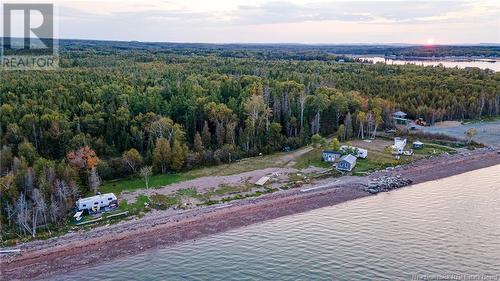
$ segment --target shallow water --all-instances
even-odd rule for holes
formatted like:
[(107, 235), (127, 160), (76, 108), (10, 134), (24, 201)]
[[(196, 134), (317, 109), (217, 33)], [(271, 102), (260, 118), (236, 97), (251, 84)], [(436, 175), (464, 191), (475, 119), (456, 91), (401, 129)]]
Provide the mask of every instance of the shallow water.
[(473, 278), (477, 275), (486, 278), (473, 280), (500, 280), (500, 165), (448, 178), (421, 184), (304, 213), (293, 215), (183, 243), (168, 248), (155, 250), (53, 278), (57, 280), (409, 280), (416, 277), (422, 278), (447, 277)]
[(500, 61), (493, 62), (484, 60), (468, 61), (462, 61), (440, 60), (400, 60), (386, 59), (383, 57), (360, 57), (361, 59), (370, 60), (374, 63), (380, 62), (384, 62), (387, 64), (401, 65), (408, 64), (413, 64), (425, 66), (436, 66), (441, 64), (445, 67), (452, 68), (456, 67), (460, 68), (473, 67), (477, 67), (483, 69), (490, 69), (496, 72), (500, 70)]

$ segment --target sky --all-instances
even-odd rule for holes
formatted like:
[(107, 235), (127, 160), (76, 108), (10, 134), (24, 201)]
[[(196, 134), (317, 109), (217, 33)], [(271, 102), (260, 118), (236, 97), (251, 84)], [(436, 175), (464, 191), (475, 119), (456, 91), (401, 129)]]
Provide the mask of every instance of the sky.
[[(296, 43), (319, 44), (370, 43), (450, 44), (500, 43), (500, 0), (459, 1), (401, 0), (374, 1), (366, 0), (351, 1), (325, 0), (293, 1), (233, 0), (87, 0), (44, 0), (55, 3), (57, 11), (56, 21), (59, 38), (165, 42), (249, 43)], [(9, 0), (10, 4), (25, 1)]]

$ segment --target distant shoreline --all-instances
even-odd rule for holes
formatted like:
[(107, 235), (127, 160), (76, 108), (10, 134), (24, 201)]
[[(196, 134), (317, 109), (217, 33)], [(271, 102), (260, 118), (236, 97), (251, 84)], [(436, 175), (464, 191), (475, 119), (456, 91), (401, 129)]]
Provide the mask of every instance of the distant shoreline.
[[(117, 224), (78, 233), (73, 233), (44, 241), (32, 241), (19, 246), (23, 253), (3, 256), (0, 261), (1, 276), (9, 280), (22, 280), (49, 276), (96, 265), (100, 262), (136, 254), (150, 249), (166, 247), (183, 241), (197, 239), (205, 236), (264, 221), (341, 203), (371, 195), (364, 191), (362, 184), (342, 184), (342, 178), (336, 178), (341, 183), (333, 188), (318, 189), (310, 192), (301, 192), (299, 188), (281, 191), (252, 199), (238, 201), (231, 204), (198, 208), (167, 216), (160, 211), (149, 214), (141, 219), (121, 222)], [(400, 175), (412, 179), (414, 184), (430, 181), (500, 164), (500, 154), (493, 150), (487, 148), (454, 155), (441, 155), (391, 169), (375, 172), (367, 178), (374, 178), (384, 175)]]
[(426, 56), (399, 56), (393, 55), (377, 54), (361, 55), (351, 54), (350, 57), (362, 59), (367, 58), (379, 57), (390, 60), (403, 61), (435, 61), (458, 62), (483, 62), (496, 63), (500, 62), (500, 57), (491, 57), (469, 56), (441, 56), (443, 57), (435, 56), (430, 57)]

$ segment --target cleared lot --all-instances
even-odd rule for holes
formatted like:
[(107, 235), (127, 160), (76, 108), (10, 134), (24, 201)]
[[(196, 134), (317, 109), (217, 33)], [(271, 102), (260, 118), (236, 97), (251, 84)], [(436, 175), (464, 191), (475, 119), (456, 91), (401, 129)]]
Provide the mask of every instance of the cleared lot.
[(465, 139), (464, 132), (471, 128), (475, 128), (478, 132), (476, 137), (473, 139), (484, 144), (492, 146), (500, 147), (500, 119), (495, 121), (483, 122), (474, 122), (467, 124), (463, 125), (457, 122), (443, 122), (435, 126), (427, 127), (419, 127), (420, 131), (438, 134), (439, 133), (452, 136), (461, 139)]

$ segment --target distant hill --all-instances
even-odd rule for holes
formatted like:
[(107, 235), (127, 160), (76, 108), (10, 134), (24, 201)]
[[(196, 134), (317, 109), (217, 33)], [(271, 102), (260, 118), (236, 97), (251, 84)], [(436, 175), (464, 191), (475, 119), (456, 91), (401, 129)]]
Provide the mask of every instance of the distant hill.
[[(475, 57), (496, 58), (500, 57), (500, 45), (493, 43), (484, 43), (473, 45), (441, 45), (431, 46), (400, 44), (346, 44), (334, 45), (320, 44), (316, 45), (300, 44), (242, 44), (238, 43), (228, 44), (186, 43), (156, 42), (122, 41), (111, 41), (64, 39), (59, 39), (59, 46), (62, 51), (89, 51), (87, 50), (110, 52), (133, 50), (142, 50), (180, 54), (197, 54), (201, 55), (214, 54), (225, 57), (252, 57), (265, 58), (270, 56), (274, 58), (291, 59), (323, 60), (330, 59), (329, 55), (378, 55), (402, 57), (445, 57), (449, 56), (466, 57)], [(22, 38), (17, 38), (12, 41), (23, 40)]]
[(105, 50), (106, 49), (124, 50), (129, 49), (144, 50), (171, 51), (183, 53), (187, 52), (204, 53), (217, 52), (228, 55), (235, 56), (241, 55), (241, 51), (249, 51), (271, 53), (284, 53), (288, 52), (301, 53), (315, 53), (323, 55), (331, 54), (340, 55), (372, 55), (429, 57), (462, 56), (489, 57), (500, 57), (500, 45), (496, 44), (464, 45), (440, 45), (432, 46), (397, 44), (378, 44), (368, 45), (358, 44), (334, 45), (281, 44), (218, 44), (196, 43), (185, 43), (122, 41), (69, 40), (61, 40), (60, 45), (63, 49), (70, 50), (81, 50), (88, 47), (92, 47)]

